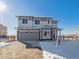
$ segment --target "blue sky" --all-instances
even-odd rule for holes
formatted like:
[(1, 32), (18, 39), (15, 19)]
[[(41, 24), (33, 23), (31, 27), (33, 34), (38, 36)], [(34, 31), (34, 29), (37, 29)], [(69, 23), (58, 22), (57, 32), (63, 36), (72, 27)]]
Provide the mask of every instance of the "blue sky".
[(0, 12), (0, 15), (5, 23), (5, 24), (8, 28), (8, 34), (16, 34), (16, 30), (15, 27), (17, 27), (17, 23), (18, 23), (16, 19), (16, 16), (24, 16), (22, 15), (27, 16), (51, 16), (55, 19), (59, 21), (59, 27), (64, 29), (64, 33), (67, 34), (71, 34), (75, 32), (76, 30), (76, 28), (79, 24), (79, 0), (2, 0), (7, 6), (7, 11), (6, 9), (5, 13), (1, 14)]

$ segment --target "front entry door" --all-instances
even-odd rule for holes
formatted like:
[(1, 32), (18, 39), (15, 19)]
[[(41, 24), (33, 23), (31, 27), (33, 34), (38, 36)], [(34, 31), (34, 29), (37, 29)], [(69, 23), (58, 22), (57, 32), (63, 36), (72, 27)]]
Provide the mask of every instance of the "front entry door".
[(51, 39), (51, 31), (49, 30), (43, 30), (43, 39)]

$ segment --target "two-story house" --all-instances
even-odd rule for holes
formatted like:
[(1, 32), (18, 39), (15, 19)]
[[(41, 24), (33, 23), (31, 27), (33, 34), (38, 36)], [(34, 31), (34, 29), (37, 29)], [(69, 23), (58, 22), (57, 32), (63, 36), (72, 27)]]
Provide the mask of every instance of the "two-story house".
[(58, 21), (53, 19), (52, 17), (42, 17), (28, 16), (17, 16), (18, 22), (17, 36), (17, 40), (22, 41), (33, 41), (46, 40), (56, 40), (57, 39), (58, 31), (62, 30), (59, 28), (58, 27)]

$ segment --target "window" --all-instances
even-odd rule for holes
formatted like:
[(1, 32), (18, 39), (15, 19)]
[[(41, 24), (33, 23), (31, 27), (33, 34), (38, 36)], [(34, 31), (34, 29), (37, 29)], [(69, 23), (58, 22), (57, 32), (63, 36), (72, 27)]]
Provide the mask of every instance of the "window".
[(45, 30), (44, 35), (45, 36), (47, 36), (47, 32)]
[(44, 36), (46, 36), (50, 35), (50, 32), (48, 31), (44, 31)]
[(40, 20), (35, 20), (35, 24), (40, 24)]
[(44, 36), (47, 36), (49, 33), (49, 31), (45, 31), (44, 34)]
[(48, 20), (48, 25), (50, 22), (50, 20)]
[(22, 19), (22, 24), (28, 24), (28, 20), (26, 19)]

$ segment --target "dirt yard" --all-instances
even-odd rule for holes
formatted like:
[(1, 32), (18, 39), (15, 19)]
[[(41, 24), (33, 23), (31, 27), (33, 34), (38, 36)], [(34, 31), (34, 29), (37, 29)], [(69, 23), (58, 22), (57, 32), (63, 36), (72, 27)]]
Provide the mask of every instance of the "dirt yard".
[(25, 47), (27, 46), (22, 43), (16, 41), (14, 44), (11, 44), (2, 48), (0, 48), (0, 59), (42, 59), (42, 51), (38, 49), (34, 48), (27, 48)]

